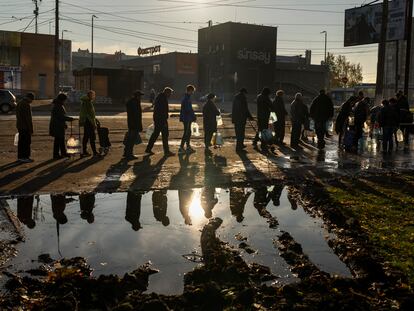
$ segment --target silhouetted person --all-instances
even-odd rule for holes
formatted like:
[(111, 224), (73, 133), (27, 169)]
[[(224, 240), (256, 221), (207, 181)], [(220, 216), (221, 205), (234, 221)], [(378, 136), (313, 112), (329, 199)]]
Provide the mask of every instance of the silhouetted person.
[(291, 209), (293, 210), (297, 210), (298, 206), (297, 201), (294, 196), (290, 190), (288, 190), (287, 198), (291, 205)]
[(168, 226), (170, 223), (169, 217), (165, 214), (167, 214), (167, 190), (156, 190), (152, 193), (152, 197), (153, 211), (154, 217), (157, 221), (161, 222), (164, 226)]
[(243, 215), (245, 207), (245, 206), (251, 193), (252, 192), (245, 192), (245, 188), (230, 188), (230, 192), (229, 196), (230, 200), (230, 208), (232, 215), (236, 217), (236, 221), (240, 223), (242, 222), (244, 218)]
[[(262, 91), (258, 96), (256, 101), (257, 103), (257, 120), (258, 130), (254, 139), (253, 144), (257, 146), (257, 143), (260, 139), (260, 135), (263, 130), (268, 129), (269, 125), (269, 119), (271, 110), (272, 102), (270, 98), (271, 90), (266, 87)], [(261, 143), (261, 147), (263, 151), (267, 151), (267, 143), (263, 141)]]
[(81, 214), (81, 218), (87, 220), (88, 223), (93, 223), (94, 221), (94, 217), (93, 210), (95, 207), (95, 193), (84, 193), (79, 195), (80, 208)]
[(59, 159), (68, 156), (66, 148), (65, 135), (65, 131), (67, 127), (66, 122), (75, 120), (74, 118), (67, 116), (65, 107), (65, 103), (68, 97), (65, 94), (61, 93), (54, 99), (50, 122), (49, 127), (49, 132), (50, 136), (54, 137), (53, 159)]
[(272, 106), (272, 111), (276, 112), (277, 121), (272, 125), (274, 125), (275, 135), (275, 143), (283, 145), (284, 144), (285, 130), (286, 117), (288, 114), (286, 110), (283, 97), (284, 96), (284, 92), (283, 90), (279, 90), (276, 92), (276, 96), (274, 100)]
[(84, 134), (82, 143), (83, 149), (82, 156), (88, 156), (90, 155), (87, 150), (87, 145), (89, 141), (94, 157), (99, 155), (96, 148), (96, 136), (97, 122), (96, 118), (94, 105), (96, 94), (94, 91), (90, 90), (86, 96), (81, 97), (81, 102), (80, 113), (79, 118), (80, 126), (83, 126), (84, 130)]
[(193, 195), (193, 190), (189, 189), (180, 189), (178, 191), (179, 205), (179, 209), (184, 219), (186, 225), (192, 225), (192, 222), (189, 213), (189, 209), (192, 201)]
[[(186, 92), (181, 102), (180, 117), (180, 122), (182, 122), (184, 127), (183, 134), (181, 141), (180, 147), (178, 151), (179, 153), (190, 152), (194, 152), (194, 149), (191, 148), (191, 142), (190, 144), (191, 136), (191, 124), (196, 121), (196, 116), (192, 106), (191, 96), (195, 91), (195, 87), (192, 85), (188, 85), (186, 88)], [(184, 151), (184, 145), (188, 146)]]
[(351, 96), (348, 100), (341, 105), (339, 112), (336, 118), (335, 125), (335, 131), (338, 135), (338, 142), (339, 148), (342, 144), (342, 139), (346, 129), (346, 127), (348, 123), (348, 119), (350, 116), (353, 108), (357, 100), (357, 96)]
[(314, 120), (315, 126), (315, 131), (317, 136), (318, 142), (318, 149), (325, 149), (325, 136), (327, 132), (326, 127), (326, 122), (333, 117), (334, 113), (334, 108), (333, 103), (330, 97), (325, 94), (325, 90), (321, 90), (319, 95), (313, 100), (310, 109), (310, 117)]
[(143, 131), (142, 119), (141, 96), (145, 94), (139, 90), (136, 90), (134, 93), (132, 98), (127, 101), (126, 105), (128, 130), (127, 135), (125, 143), (124, 154), (123, 156), (128, 160), (137, 159), (137, 157), (133, 155), (133, 148), (135, 144), (139, 138), (139, 133)]
[(246, 96), (247, 92), (246, 88), (242, 88), (235, 96), (233, 100), (232, 111), (232, 123), (234, 123), (237, 142), (236, 147), (236, 152), (242, 152), (246, 147), (244, 144), (245, 134), (246, 120), (254, 120), (249, 110)]
[[(407, 98), (402, 91), (400, 91), (396, 94), (397, 102), (397, 106), (399, 113), (399, 119), (400, 123), (408, 123), (412, 124), (413, 122), (413, 113), (410, 112), (410, 108), (409, 103)], [(409, 138), (410, 132), (412, 129), (412, 125), (410, 126), (404, 125), (400, 125), (400, 128), (403, 133), (404, 137), (404, 150), (407, 151), (409, 150)]]
[(207, 102), (204, 104), (203, 109), (203, 120), (204, 136), (205, 134), (204, 140), (205, 148), (208, 149), (211, 145), (211, 141), (214, 133), (217, 132), (217, 118), (220, 114), (220, 112), (215, 103), (215, 98), (216, 98), (215, 94), (211, 93), (207, 95)]
[(130, 222), (134, 231), (137, 231), (142, 228), (140, 221), (141, 207), (141, 203), (142, 195), (140, 192), (128, 191), (127, 195), (126, 206), (126, 212), (125, 219), (129, 222)]
[(265, 209), (270, 201), (270, 197), (266, 186), (263, 186), (261, 187), (253, 189), (255, 190), (254, 199), (254, 207), (260, 211), (261, 209)]
[(32, 194), (31, 196), (19, 197), (17, 199), (17, 216), (20, 222), (26, 225), (29, 229), (33, 229), (34, 228), (36, 224), (34, 219), (33, 218), (33, 209), (34, 197)]
[(282, 184), (278, 184), (274, 185), (273, 189), (270, 193), (270, 198), (272, 201), (274, 206), (280, 206), (280, 198), (282, 193), (285, 186)]
[(168, 101), (173, 91), (170, 87), (166, 87), (163, 92), (158, 95), (155, 100), (154, 105), (153, 119), (154, 123), (154, 131), (150, 138), (147, 146), (145, 152), (149, 154), (153, 154), (152, 149), (156, 140), (158, 139), (161, 132), (164, 152), (164, 156), (173, 156), (174, 154), (170, 152), (168, 143), (169, 135), (168, 121), (169, 115), (169, 106)]
[(66, 202), (65, 195), (50, 195), (51, 201), (51, 205), (52, 209), (53, 217), (56, 220), (57, 224), (62, 225), (67, 223), (68, 221), (67, 217), (64, 213), (66, 206)]
[(154, 89), (151, 89), (150, 94), (149, 100), (151, 104), (151, 108), (152, 107), (154, 106), (155, 96), (156, 98), (156, 93)]
[(32, 162), (34, 161), (30, 158), (31, 154), (31, 138), (33, 134), (33, 126), (31, 106), (30, 105), (35, 98), (33, 93), (28, 93), (23, 99), (19, 101), (16, 107), (16, 127), (18, 131), (19, 135), (18, 144), (18, 153), (17, 157), (19, 162), (28, 163)]
[(302, 130), (302, 126), (305, 127), (308, 122), (309, 116), (308, 107), (304, 104), (303, 99), (301, 93), (297, 93), (294, 100), (291, 104), (291, 119), (292, 125), (290, 146), (295, 149), (299, 147), (300, 138)]
[(206, 187), (202, 188), (201, 195), (201, 207), (203, 208), (205, 217), (208, 219), (212, 217), (212, 211), (215, 206), (218, 202), (218, 200), (215, 196), (215, 187), (209, 186), (204, 186)]
[(383, 147), (382, 149), (384, 155), (392, 153), (393, 147), (393, 136), (395, 132), (399, 125), (399, 118), (398, 109), (396, 106), (396, 100), (394, 99), (389, 100), (391, 101), (385, 100), (381, 101), (383, 106), (378, 115), (378, 119), (379, 125), (382, 129), (383, 133), (383, 138), (382, 143)]

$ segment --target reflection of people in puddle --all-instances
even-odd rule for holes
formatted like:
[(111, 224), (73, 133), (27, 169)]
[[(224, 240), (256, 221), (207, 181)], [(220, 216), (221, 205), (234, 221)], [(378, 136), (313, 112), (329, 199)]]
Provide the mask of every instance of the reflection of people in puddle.
[(66, 204), (65, 195), (50, 195), (52, 208), (53, 218), (56, 220), (57, 224), (58, 224), (62, 225), (67, 223), (68, 221), (67, 217), (64, 213), (66, 206)]
[(242, 222), (244, 218), (243, 215), (244, 209), (251, 192), (249, 191), (246, 192), (244, 188), (230, 188), (230, 208), (232, 215), (236, 217), (236, 221), (240, 223)]
[(93, 210), (95, 206), (95, 193), (86, 193), (79, 195), (80, 208), (81, 212), (81, 218), (87, 220), (87, 222), (91, 224), (92, 223), (94, 222), (94, 217)]
[(126, 212), (125, 219), (129, 222), (130, 222), (134, 231), (137, 231), (142, 228), (141, 224), (140, 223), (141, 203), (142, 193), (130, 191), (128, 191), (127, 195), (126, 208)]
[(182, 190), (178, 190), (179, 204), (179, 208), (182, 215), (184, 219), (186, 225), (192, 225), (192, 223), (191, 219), (189, 215), (189, 211), (190, 205), (192, 201), (193, 195), (193, 190), (185, 189), (180, 189)]
[(154, 217), (157, 221), (161, 222), (164, 226), (168, 226), (170, 223), (169, 217), (165, 214), (167, 214), (167, 190), (158, 190), (153, 192), (152, 196), (153, 210)]
[(287, 196), (288, 199), (291, 205), (291, 209), (293, 210), (297, 210), (298, 207), (297, 202), (294, 197), (293, 192), (292, 194), (290, 190), (289, 189)]
[(214, 207), (218, 202), (218, 200), (215, 195), (215, 187), (207, 186), (202, 189), (201, 196), (201, 207), (203, 208), (205, 217), (208, 219), (212, 217), (212, 211)]
[(19, 197), (17, 200), (17, 216), (20, 222), (24, 224), (29, 228), (32, 229), (34, 228), (36, 224), (32, 216), (33, 210), (34, 195), (31, 196), (23, 197)]
[(280, 206), (280, 199), (282, 192), (284, 188), (284, 185), (282, 184), (276, 184), (278, 185), (274, 185), (273, 189), (269, 194), (274, 206)]
[(266, 209), (267, 206), (270, 201), (270, 196), (269, 194), (266, 186), (262, 186), (264, 187), (256, 188), (254, 189), (255, 193), (254, 198), (254, 207), (258, 210)]

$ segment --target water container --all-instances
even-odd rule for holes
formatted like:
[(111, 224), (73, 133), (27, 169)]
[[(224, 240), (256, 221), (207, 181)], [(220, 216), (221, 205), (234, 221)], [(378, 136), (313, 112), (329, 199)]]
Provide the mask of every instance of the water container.
[(217, 132), (216, 134), (215, 141), (215, 145), (218, 146), (222, 146), (224, 143), (224, 141), (221, 133)]
[(277, 116), (275, 112), (271, 112), (269, 119), (269, 124), (273, 124), (273, 123), (277, 122)]
[(67, 140), (67, 153), (71, 155), (78, 154), (82, 153), (81, 152), (81, 145), (80, 140), (72, 136)]
[(194, 121), (191, 125), (191, 132), (192, 136), (193, 136), (197, 137), (201, 135), (199, 131), (199, 125), (195, 122)]
[(18, 146), (19, 137), (19, 133), (16, 133), (14, 137), (14, 146)]
[(397, 142), (402, 143), (400, 142), (404, 142), (404, 137), (403, 132), (399, 129), (398, 129), (396, 134), (397, 138)]
[(149, 140), (152, 135), (154, 131), (154, 125), (152, 124), (147, 128), (146, 133), (146, 138)]
[(223, 121), (221, 115), (217, 116), (216, 115), (217, 126), (222, 126), (223, 125)]

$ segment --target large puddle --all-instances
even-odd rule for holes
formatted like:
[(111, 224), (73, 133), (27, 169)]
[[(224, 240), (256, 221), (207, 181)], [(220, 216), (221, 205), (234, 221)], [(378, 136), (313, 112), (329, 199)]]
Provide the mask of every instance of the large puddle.
[[(25, 271), (40, 264), (36, 261), (39, 254), (48, 253), (54, 259), (79, 256), (85, 257), (93, 269), (95, 275), (106, 274), (123, 274), (131, 271), (143, 264), (150, 261), (160, 272), (151, 276), (148, 291), (164, 294), (177, 294), (183, 291), (183, 275), (193, 269), (198, 263), (187, 258), (197, 258), (201, 255), (200, 242), (200, 231), (207, 222), (209, 217), (219, 217), (223, 219), (223, 224), (217, 232), (222, 240), (237, 248), (242, 238), (247, 238), (246, 242), (250, 247), (249, 252), (241, 250), (244, 259), (248, 262), (256, 262), (270, 267), (273, 273), (279, 277), (277, 282), (285, 283), (297, 281), (284, 260), (279, 255), (273, 243), (282, 230), (290, 233), (296, 241), (302, 245), (304, 251), (315, 264), (323, 271), (344, 276), (350, 276), (349, 270), (330, 249), (326, 240), (328, 234), (321, 220), (310, 217), (289, 195), (288, 190), (282, 186), (264, 187), (258, 189), (248, 188), (237, 188), (223, 189), (206, 187), (201, 189), (183, 190), (168, 190), (106, 194), (85, 194), (80, 196), (42, 195), (37, 199), (33, 197), (20, 198), (8, 201), (9, 206), (21, 222), (25, 235), (25, 242), (18, 245), (18, 256), (11, 261), (8, 270), (13, 271)], [(279, 222), (278, 226), (269, 226), (268, 219), (261, 216), (264, 208), (270, 213), (271, 217)]]

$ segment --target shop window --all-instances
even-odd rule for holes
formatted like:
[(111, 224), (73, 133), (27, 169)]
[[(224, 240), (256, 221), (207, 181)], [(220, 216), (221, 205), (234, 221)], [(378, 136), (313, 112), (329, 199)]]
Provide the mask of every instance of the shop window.
[(159, 74), (161, 72), (161, 68), (160, 64), (156, 64), (154, 65), (153, 66), (153, 74)]

